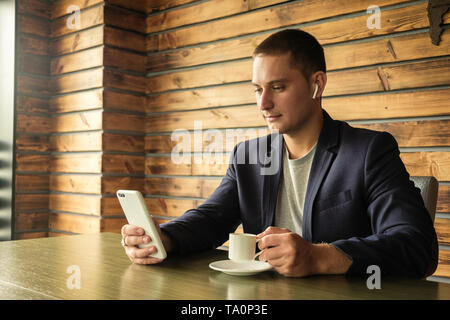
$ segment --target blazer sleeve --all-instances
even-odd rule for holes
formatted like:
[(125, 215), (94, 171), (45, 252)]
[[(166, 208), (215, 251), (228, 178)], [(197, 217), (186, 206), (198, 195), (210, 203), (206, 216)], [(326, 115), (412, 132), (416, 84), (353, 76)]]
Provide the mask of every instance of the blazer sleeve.
[(240, 215), (236, 177), (236, 153), (239, 143), (235, 147), (230, 157), (229, 166), (225, 175), (220, 184), (209, 198), (202, 204), (195, 209), (188, 210), (182, 216), (161, 225), (161, 230), (170, 236), (175, 243), (177, 253), (183, 254), (215, 248), (223, 244), (228, 238), (230, 232), (234, 232), (240, 223)]
[(417, 277), (424, 277), (432, 274), (437, 267), (438, 255), (438, 249), (436, 233), (430, 216), (424, 205), (420, 192), (409, 179), (409, 175), (399, 156), (399, 150), (396, 141), (390, 134), (385, 132), (377, 134), (373, 137), (368, 147), (364, 167), (364, 181), (366, 193), (367, 214), (371, 223), (373, 234), (365, 238), (357, 237), (335, 241), (330, 243), (347, 255), (353, 262), (348, 271), (347, 275), (361, 275), (366, 274), (368, 265), (379, 265), (382, 274)]

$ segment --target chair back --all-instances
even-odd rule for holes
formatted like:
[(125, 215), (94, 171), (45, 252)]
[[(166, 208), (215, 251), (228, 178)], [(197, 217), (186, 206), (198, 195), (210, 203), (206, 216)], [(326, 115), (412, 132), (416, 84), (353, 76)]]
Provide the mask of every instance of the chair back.
[(438, 192), (438, 188), (439, 184), (436, 178), (432, 176), (410, 176), (410, 180), (414, 182), (415, 186), (421, 190), (421, 195), (425, 204), (425, 206), (429, 213), (433, 223), (434, 224), (436, 208), (437, 204)]

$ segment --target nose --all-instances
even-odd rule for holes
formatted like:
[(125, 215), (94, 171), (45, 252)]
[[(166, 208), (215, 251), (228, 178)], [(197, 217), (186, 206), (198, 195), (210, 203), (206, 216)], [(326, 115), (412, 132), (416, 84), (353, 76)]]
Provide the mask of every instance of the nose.
[(258, 106), (260, 110), (265, 110), (273, 108), (273, 100), (269, 90), (263, 90), (261, 94), (258, 99)]

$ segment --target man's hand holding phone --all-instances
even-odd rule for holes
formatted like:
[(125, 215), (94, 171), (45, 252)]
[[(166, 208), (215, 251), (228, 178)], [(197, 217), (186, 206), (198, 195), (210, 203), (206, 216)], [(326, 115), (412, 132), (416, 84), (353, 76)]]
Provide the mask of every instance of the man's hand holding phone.
[[(156, 264), (161, 262), (165, 259), (161, 259), (148, 256), (157, 252), (157, 248), (154, 246), (150, 246), (143, 248), (139, 248), (139, 245), (144, 244), (149, 244), (152, 240), (150, 236), (145, 234), (145, 232), (143, 228), (133, 225), (127, 224), (122, 227), (121, 231), (122, 237), (122, 245), (124, 246), (126, 254), (133, 263), (140, 264)], [(157, 229), (160, 236), (162, 242), (167, 252), (169, 252), (171, 248), (170, 242), (170, 238), (161, 232), (159, 225), (153, 217), (152, 217), (154, 224)]]

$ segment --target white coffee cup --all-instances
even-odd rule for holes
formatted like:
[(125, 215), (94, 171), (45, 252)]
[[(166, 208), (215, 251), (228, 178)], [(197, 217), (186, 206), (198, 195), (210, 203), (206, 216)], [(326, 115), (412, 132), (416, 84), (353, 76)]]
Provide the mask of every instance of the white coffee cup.
[(256, 235), (247, 233), (229, 233), (229, 249), (228, 256), (230, 260), (237, 262), (246, 262), (254, 260), (264, 251), (261, 251), (255, 254), (256, 248), (256, 243), (261, 239), (256, 239)]

